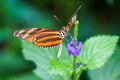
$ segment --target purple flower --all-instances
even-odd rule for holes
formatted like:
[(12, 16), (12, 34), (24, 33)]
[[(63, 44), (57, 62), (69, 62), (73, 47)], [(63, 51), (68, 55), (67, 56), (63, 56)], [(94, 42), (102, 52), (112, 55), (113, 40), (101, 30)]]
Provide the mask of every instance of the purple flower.
[(70, 43), (69, 43), (67, 47), (68, 51), (68, 54), (74, 56), (79, 56), (82, 46), (82, 42), (76, 42), (75, 44), (74, 39), (72, 39)]
[(76, 68), (77, 68), (81, 65), (83, 64), (80, 63), (76, 63)]

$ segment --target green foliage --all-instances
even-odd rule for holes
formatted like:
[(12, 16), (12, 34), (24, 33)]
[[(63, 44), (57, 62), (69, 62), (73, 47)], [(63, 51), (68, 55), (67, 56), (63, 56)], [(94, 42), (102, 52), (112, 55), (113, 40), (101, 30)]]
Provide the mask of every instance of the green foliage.
[[(23, 49), (24, 57), (28, 60), (34, 61), (35, 65), (36, 63), (36, 68), (33, 72), (41, 78), (45, 80), (50, 80), (48, 79), (55, 80), (63, 80), (63, 77), (66, 75), (64, 74), (68, 74), (70, 73), (69, 70), (72, 62), (70, 58), (67, 53), (65, 46), (63, 46), (62, 54), (60, 58), (58, 60), (57, 55), (57, 49), (58, 51), (57, 47), (53, 48), (45, 49), (43, 47), (43, 49), (36, 46), (28, 42), (24, 41), (22, 42), (23, 44)], [(60, 75), (64, 75), (64, 76), (61, 77)], [(53, 75), (54, 74), (56, 75)]]
[(84, 68), (92, 69), (99, 68), (105, 64), (106, 61), (107, 63), (107, 61), (111, 55), (112, 55), (118, 41), (119, 36), (118, 38), (118, 36), (113, 36), (104, 35), (100, 36), (92, 37), (86, 41), (83, 45), (82, 50), (80, 57), (80, 61), (85, 64), (88, 65)]
[(120, 47), (117, 47), (113, 55), (107, 63), (102, 67), (98, 69), (90, 71), (89, 69), (88, 74), (90, 78), (90, 80), (120, 80)]
[(65, 62), (66, 61), (62, 62), (54, 60), (53, 60), (51, 61), (50, 62), (50, 66), (51, 66), (49, 70), (50, 75), (51, 74), (55, 74), (58, 75), (56, 74), (63, 75), (68, 75), (69, 73), (69, 77), (72, 73), (72, 65), (69, 63), (67, 62), (69, 61)]
[[(44, 80), (40, 78), (40, 79), (34, 78), (35, 76), (33, 76), (25, 73), (29, 73), (29, 70), (33, 69), (33, 66), (32, 65), (29, 65), (29, 62), (26, 61), (26, 60), (24, 60), (22, 54), (21, 54), (21, 45), (20, 45), (20, 40), (14, 37), (13, 35), (13, 33), (15, 30), (24, 29), (24, 28), (30, 28), (30, 27), (44, 27), (53, 29), (60, 30), (60, 27), (65, 26), (65, 23), (68, 21), (69, 17), (72, 15), (79, 5), (78, 5), (76, 3), (81, 3), (82, 7), (81, 10), (79, 11), (77, 19), (80, 21), (79, 34), (78, 39), (82, 41), (89, 37), (89, 36), (94, 35), (100, 33), (104, 34), (104, 33), (107, 33), (107, 34), (120, 34), (120, 24), (119, 24), (120, 16), (119, 13), (120, 13), (119, 7), (120, 5), (119, 4), (115, 4), (115, 0), (106, 0), (106, 3), (105, 3), (105, 1), (96, 1), (96, 0), (93, 1), (85, 1), (85, 4), (84, 5), (82, 5), (84, 2), (81, 3), (82, 0), (59, 0), (59, 1), (53, 0), (0, 0), (0, 80), (9, 80), (9, 76), (11, 78), (10, 80), (30, 80), (30, 78), (34, 80)], [(38, 48), (33, 50), (33, 47), (30, 48), (26, 51), (26, 59), (30, 60), (35, 62), (35, 65), (37, 61), (35, 62), (35, 60), (34, 59), (32, 60), (31, 56), (29, 56), (33, 54), (33, 55), (39, 52), (38, 51), (40, 52), (37, 57), (37, 59), (41, 58), (41, 60), (38, 60), (39, 63), (36, 64), (37, 70), (35, 70), (36, 71), (38, 70), (38, 73), (42, 72), (41, 70), (43, 69), (38, 69), (38, 68), (41, 68), (42, 64), (45, 65), (46, 63), (44, 63), (45, 61), (47, 59), (48, 62), (47, 63), (49, 64), (47, 66), (49, 67), (47, 69), (55, 68), (53, 65), (57, 63), (67, 64), (66, 63), (70, 63), (72, 65), (72, 63), (70, 57), (67, 56), (66, 58), (67, 52), (64, 51), (62, 52), (62, 55), (59, 60), (56, 59), (57, 49), (52, 48), (52, 49), (50, 53), (46, 51), (50, 51), (45, 49)], [(57, 21), (53, 18), (53, 14), (57, 15), (57, 17), (59, 18), (63, 25), (60, 26), (61, 23), (60, 24), (59, 23), (57, 24)], [(102, 7), (98, 5), (99, 3), (104, 4), (104, 3), (107, 5)], [(30, 45), (27, 45), (27, 43), (24, 44), (23, 42), (24, 46), (26, 45), (26, 48), (29, 47), (32, 45), (29, 43)], [(73, 26), (70, 33), (72, 33), (73, 32)], [(118, 77), (117, 80), (120, 80), (119, 75), (117, 76)], [(96, 11), (96, 7), (100, 10)], [(79, 68), (77, 68), (78, 71), (77, 72), (79, 72), (80, 70)], [(30, 49), (31, 53), (27, 53), (27, 51), (29, 52)], [(119, 72), (119, 70), (116, 69), (117, 71), (116, 72)], [(98, 77), (96, 80), (98, 80), (98, 78), (101, 78), (101, 77)], [(116, 67), (114, 66), (114, 71)], [(54, 60), (55, 62), (51, 63)], [(47, 74), (44, 77), (47, 75), (47, 76), (50, 76)], [(92, 7), (96, 5), (96, 7)], [(40, 75), (40, 74), (38, 74), (36, 73), (37, 75)], [(11, 78), (12, 77), (14, 76), (14, 78)], [(119, 0), (117, 0), (117, 3)], [(39, 57), (39, 56), (42, 56), (42, 57)], [(49, 57), (52, 57), (52, 58), (49, 58)], [(63, 58), (63, 61), (62, 61), (62, 58)], [(38, 66), (41, 63), (41, 65)], [(48, 70), (45, 71), (48, 72)], [(103, 76), (103, 75), (100, 75), (100, 76)], [(64, 50), (66, 50), (66, 48)], [(47, 53), (49, 53), (48, 55)], [(53, 56), (55, 57), (53, 58)], [(60, 67), (61, 65), (59, 65)], [(105, 70), (105, 72), (107, 71)], [(66, 73), (65, 71), (64, 73)], [(41, 75), (42, 77), (43, 75)], [(83, 80), (85, 80), (84, 78)], [(66, 54), (66, 55), (63, 54)], [(104, 71), (101, 71), (104, 72)], [(54, 75), (54, 74), (51, 74)], [(86, 76), (86, 75), (83, 75)], [(44, 71), (44, 69), (43, 70)], [(59, 77), (57, 79), (58, 79)]]
[(10, 77), (8, 80), (43, 80), (41, 79), (34, 74), (32, 73), (28, 73), (26, 74), (18, 75)]
[[(72, 74), (72, 58), (69, 56), (68, 55), (67, 50), (64, 45), (63, 47), (62, 54), (60, 58), (57, 58), (57, 47), (53, 48), (45, 49), (40, 48), (28, 42), (24, 41), (23, 42), (23, 50), (24, 56), (27, 60), (31, 60), (32, 61), (36, 64), (36, 69), (32, 71), (42, 79), (46, 80), (50, 79), (55, 80), (57, 79), (62, 80), (65, 78), (67, 79), (65, 80), (69, 80)], [(86, 66), (84, 68), (93, 69), (98, 68), (105, 64), (105, 63), (113, 53), (114, 50), (119, 37), (117, 36), (113, 36), (104, 35), (100, 36), (92, 37), (86, 41), (83, 45), (82, 51), (78, 60), (79, 61), (86, 64)], [(78, 73), (80, 72), (81, 68), (83, 69), (83, 67), (79, 67), (76, 71)]]

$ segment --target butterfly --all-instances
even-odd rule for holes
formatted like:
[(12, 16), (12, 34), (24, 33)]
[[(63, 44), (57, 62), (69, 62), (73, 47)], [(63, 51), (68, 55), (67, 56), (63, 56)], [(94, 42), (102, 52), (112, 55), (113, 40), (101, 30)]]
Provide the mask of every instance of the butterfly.
[(75, 24), (76, 19), (76, 15), (74, 15), (65, 27), (61, 27), (63, 28), (59, 31), (45, 28), (28, 28), (20, 30), (18, 30), (14, 32), (14, 36), (23, 40), (25, 40), (31, 42), (39, 47), (47, 48), (56, 46), (62, 43), (65, 37), (73, 24), (74, 22)]
[[(76, 21), (76, 16), (78, 15), (74, 14), (70, 19), (67, 24), (66, 26), (62, 27), (62, 29), (58, 31), (56, 30), (45, 28), (25, 28), (27, 29), (18, 30), (14, 32), (14, 36), (23, 40), (25, 40), (31, 42), (37, 46), (39, 47), (46, 48), (55, 47), (53, 46), (61, 46), (61, 45), (68, 32), (72, 26)], [(61, 48), (61, 47), (59, 49), (60, 52)], [(61, 54), (57, 53), (60, 54), (58, 56)]]

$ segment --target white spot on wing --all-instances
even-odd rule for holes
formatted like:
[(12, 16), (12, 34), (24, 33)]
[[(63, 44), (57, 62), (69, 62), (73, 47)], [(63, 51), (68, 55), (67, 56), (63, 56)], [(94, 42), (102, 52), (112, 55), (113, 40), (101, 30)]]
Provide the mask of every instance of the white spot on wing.
[(23, 39), (29, 36), (29, 34), (27, 34), (23, 36), (22, 39)]
[(20, 34), (24, 32), (26, 30), (22, 30), (18, 32), (20, 33)]
[(26, 33), (31, 33), (33, 31), (37, 29), (38, 28), (33, 28), (27, 31), (29, 32)]

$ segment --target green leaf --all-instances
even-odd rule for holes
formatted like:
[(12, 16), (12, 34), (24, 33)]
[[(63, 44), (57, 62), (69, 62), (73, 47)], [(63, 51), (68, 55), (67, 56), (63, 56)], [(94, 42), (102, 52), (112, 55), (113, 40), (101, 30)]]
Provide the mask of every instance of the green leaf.
[[(57, 53), (58, 47), (45, 49), (44, 48), (40, 48), (29, 42), (24, 41), (22, 42), (23, 46), (23, 50), (22, 50), (24, 54), (25, 59), (33, 61), (36, 65), (36, 68), (33, 72), (37, 75), (44, 80), (63, 80), (63, 77), (65, 76), (61, 76), (61, 73), (64, 71), (60, 71), (58, 66), (58, 68), (55, 68), (55, 69), (53, 68), (55, 67), (54, 63), (56, 63), (63, 67), (63, 65), (66, 65), (64, 64), (69, 63), (70, 66), (71, 64), (72, 60), (71, 59), (68, 55), (67, 51), (64, 45), (63, 48), (62, 53), (60, 57), (61, 58), (57, 58)], [(64, 69), (67, 69), (69, 66), (64, 66)], [(57, 62), (52, 62), (52, 60), (56, 61)], [(62, 62), (62, 64), (60, 64), (58, 63)], [(54, 69), (53, 71), (49, 69)], [(58, 73), (58, 75), (55, 74)], [(52, 73), (54, 74), (49, 74)], [(66, 71), (68, 70), (64, 70)], [(56, 70), (56, 73), (55, 71)]]
[(53, 60), (50, 61), (50, 65), (51, 67), (49, 69), (49, 73), (52, 74), (59, 75), (57, 74), (64, 76), (62, 75), (67, 75), (71, 76), (72, 72), (72, 65), (67, 61), (65, 62), (64, 60), (64, 62)]
[(120, 80), (120, 47), (117, 47), (114, 54), (113, 55), (107, 63), (102, 67), (98, 69), (94, 70), (90, 71), (92, 70), (88, 70), (88, 74), (90, 78), (90, 80)]
[(115, 48), (117, 44), (118, 40), (119, 37), (117, 36), (101, 35), (100, 37), (100, 35), (98, 36), (92, 37), (86, 41), (83, 45), (80, 57), (80, 60), (81, 62), (86, 64), (86, 67), (84, 68), (92, 69), (99, 68), (105, 64), (111, 55), (112, 55)]

